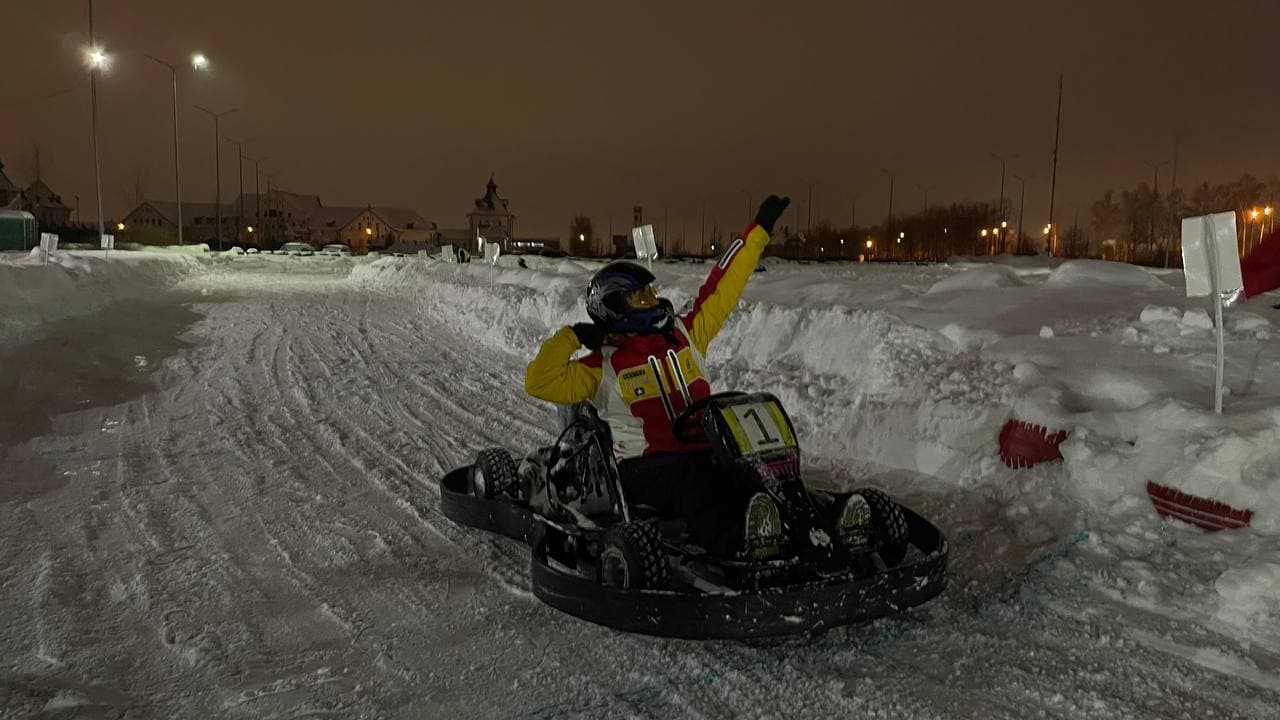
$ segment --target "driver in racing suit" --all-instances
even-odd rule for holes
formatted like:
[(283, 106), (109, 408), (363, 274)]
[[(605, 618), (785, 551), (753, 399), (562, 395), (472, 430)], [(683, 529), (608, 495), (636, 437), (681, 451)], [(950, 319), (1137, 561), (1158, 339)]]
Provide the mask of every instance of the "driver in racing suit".
[[(634, 263), (619, 261), (606, 265), (591, 279), (586, 304), (592, 322), (563, 327), (545, 341), (525, 372), (525, 390), (533, 397), (567, 405), (590, 400), (611, 430), (623, 486), (629, 502), (653, 506), (663, 515), (676, 514), (686, 520), (692, 539), (714, 554), (730, 556), (757, 545), (780, 530), (778, 509), (767, 495), (732, 486), (727, 473), (716, 473), (706, 444), (687, 444), (674, 437), (672, 423), (688, 406), (712, 393), (704, 369), (704, 353), (737, 303), (789, 199), (770, 196), (762, 203), (753, 223), (728, 247), (712, 269), (687, 314), (677, 315), (669, 301), (656, 295), (651, 272)], [(574, 359), (581, 347), (590, 352)]]

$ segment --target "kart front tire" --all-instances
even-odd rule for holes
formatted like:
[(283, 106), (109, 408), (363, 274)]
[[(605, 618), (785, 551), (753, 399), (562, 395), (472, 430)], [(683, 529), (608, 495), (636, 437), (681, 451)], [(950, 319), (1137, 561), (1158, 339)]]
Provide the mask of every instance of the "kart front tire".
[(490, 499), (501, 497), (514, 491), (517, 486), (517, 467), (509, 452), (500, 448), (493, 448), (480, 451), (472, 471), (471, 484), (472, 492), (475, 496)]
[(620, 589), (661, 589), (669, 584), (669, 569), (668, 560), (657, 527), (651, 523), (631, 521), (618, 523), (606, 531), (602, 540), (599, 561), (600, 582), (605, 586)]
[(879, 556), (886, 566), (891, 568), (900, 564), (906, 556), (909, 540), (909, 534), (905, 517), (898, 503), (888, 494), (873, 488), (866, 488), (855, 491), (865, 499), (870, 507), (873, 532), (880, 544)]

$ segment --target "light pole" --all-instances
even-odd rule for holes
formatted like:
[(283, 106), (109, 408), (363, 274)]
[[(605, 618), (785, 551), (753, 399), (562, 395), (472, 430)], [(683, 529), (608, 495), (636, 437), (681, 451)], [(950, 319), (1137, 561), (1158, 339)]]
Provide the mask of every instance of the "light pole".
[(1016, 245), (1016, 252), (1020, 254), (1023, 250), (1024, 227), (1025, 195), (1025, 191), (1026, 179), (1014, 173), (1014, 178), (1019, 181), (1021, 185), (1019, 218), (1018, 229), (1018, 237)]
[(220, 113), (214, 112), (200, 105), (195, 105), (196, 108), (212, 117), (214, 121), (215, 177), (215, 199), (216, 233), (219, 251), (223, 251), (223, 244), (222, 240), (223, 226), (221, 212), (220, 175), (220, 168), (219, 121), (221, 117), (237, 112), (238, 108), (233, 108)]
[(105, 234), (100, 162), (100, 154), (97, 129), (98, 122), (97, 101), (97, 83), (99, 74), (108, 61), (107, 55), (96, 45), (93, 18), (93, 0), (88, 0), (89, 30), (89, 46), (88, 59), (91, 69), (90, 73), (91, 85), (91, 111), (92, 141), (94, 156), (95, 181), (99, 238)]
[[(999, 199), (998, 220), (1005, 221), (1004, 212), (1005, 184), (1006, 168), (1006, 158), (994, 152), (989, 152), (990, 156), (1000, 162), (1001, 168), (1000, 194)], [(997, 244), (1002, 246), (1002, 234), (997, 232)]]
[(887, 243), (887, 239), (891, 234), (893, 213), (894, 183), (895, 179), (894, 174), (884, 167), (881, 172), (889, 177), (888, 204), (888, 211), (885, 229), (885, 237)]
[[(177, 212), (178, 245), (184, 244), (180, 168), (179, 131), (178, 98), (178, 72), (175, 66), (148, 53), (143, 53), (145, 57), (169, 69), (171, 73), (173, 98), (173, 130), (175, 162), (175, 185)], [(192, 65), (195, 70), (200, 70), (207, 66), (207, 60), (201, 53), (192, 57)]]
[(238, 202), (239, 207), (237, 221), (237, 231), (236, 236), (238, 242), (244, 229), (244, 196), (243, 173), (243, 162), (245, 158), (243, 151), (243, 145), (253, 142), (253, 139), (242, 140), (237, 140), (224, 136), (223, 139), (228, 142), (237, 146), (238, 156), (239, 191)]
[(807, 185), (807, 215), (805, 235), (807, 239), (812, 233), (812, 222), (813, 200), (813, 189), (817, 183), (815, 182), (809, 182)]
[(740, 191), (747, 199), (747, 222), (750, 223), (754, 218), (754, 205), (753, 201), (754, 199), (752, 191), (745, 189), (740, 189)]
[(261, 206), (260, 183), (260, 171), (259, 167), (260, 163), (270, 159), (270, 155), (257, 158), (247, 157), (243, 158), (254, 162), (254, 167), (255, 181), (254, 185), (255, 193), (255, 226), (261, 227)]
[(272, 213), (272, 183), (274, 179), (282, 175), (282, 171), (267, 174), (267, 214), (268, 218), (266, 226), (266, 238), (269, 243), (275, 235), (276, 223), (278, 219), (278, 211), (274, 216)]
[(1155, 242), (1154, 236), (1156, 211), (1159, 200), (1158, 186), (1159, 172), (1159, 168), (1169, 162), (1167, 160), (1154, 163), (1148, 162), (1145, 164), (1153, 170), (1153, 199), (1150, 217), (1150, 226), (1149, 235), (1148, 252), (1154, 252)]

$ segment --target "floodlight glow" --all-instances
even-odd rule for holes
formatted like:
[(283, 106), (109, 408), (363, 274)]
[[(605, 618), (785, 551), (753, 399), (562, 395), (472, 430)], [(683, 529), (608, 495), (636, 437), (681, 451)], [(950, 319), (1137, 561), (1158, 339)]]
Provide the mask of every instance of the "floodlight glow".
[(117, 230), (120, 231), (124, 231), (126, 226), (123, 222), (118, 222), (116, 226)]
[(202, 70), (208, 66), (208, 58), (202, 54), (197, 53), (192, 58), (192, 65), (197, 70)]
[(86, 61), (89, 66), (95, 68), (100, 69), (104, 68), (108, 65), (109, 59), (108, 55), (100, 48), (89, 48), (86, 52)]

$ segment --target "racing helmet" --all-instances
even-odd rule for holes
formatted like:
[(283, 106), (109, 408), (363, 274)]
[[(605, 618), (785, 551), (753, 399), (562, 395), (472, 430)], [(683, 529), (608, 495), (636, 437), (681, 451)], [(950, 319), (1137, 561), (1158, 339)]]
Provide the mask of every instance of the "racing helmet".
[(629, 333), (641, 333), (665, 330), (670, 324), (674, 315), (671, 303), (663, 298), (659, 298), (652, 286), (655, 276), (649, 271), (636, 263), (625, 261), (616, 261), (608, 264), (594, 275), (589, 283), (586, 301), (587, 312), (593, 321), (608, 332)]

